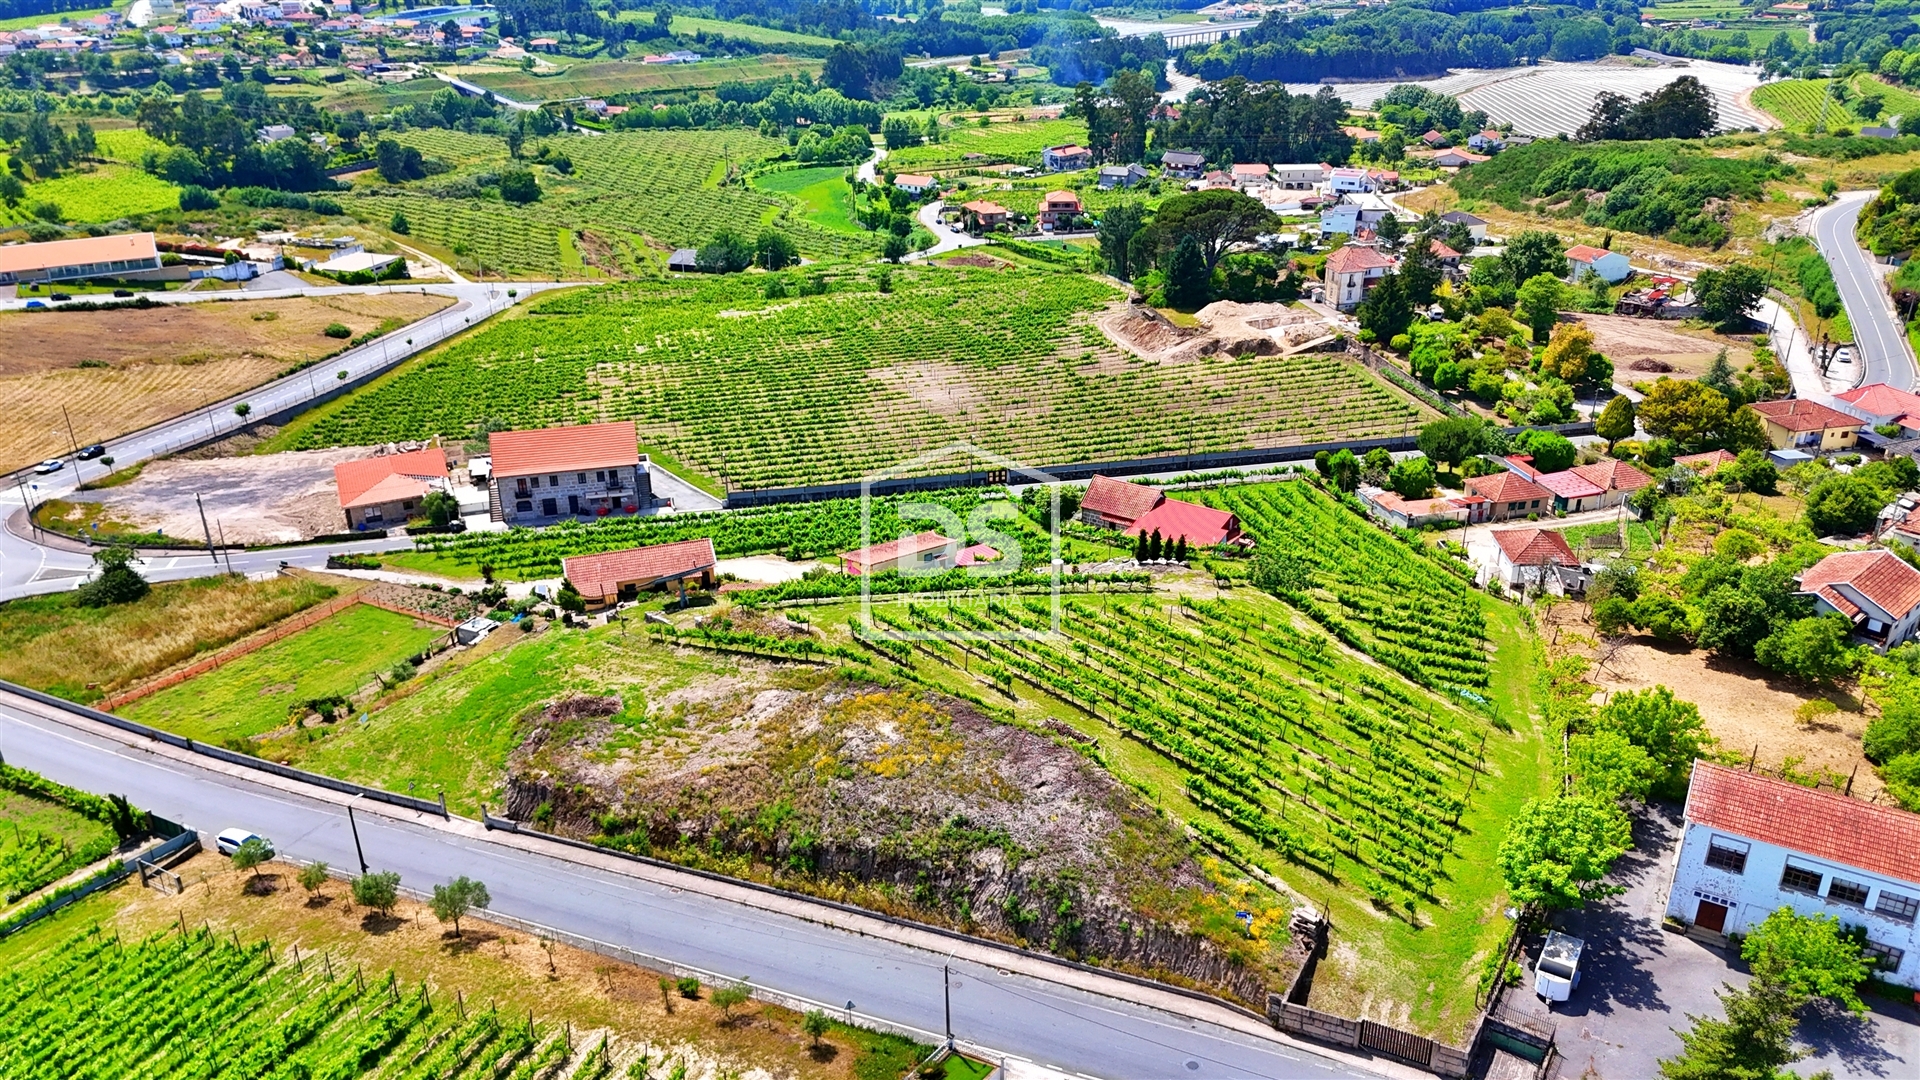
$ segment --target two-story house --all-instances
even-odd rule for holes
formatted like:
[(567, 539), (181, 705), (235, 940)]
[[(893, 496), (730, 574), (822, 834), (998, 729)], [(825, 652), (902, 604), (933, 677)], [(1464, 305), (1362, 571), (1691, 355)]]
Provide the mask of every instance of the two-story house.
[(1076, 193), (1068, 190), (1057, 190), (1046, 193), (1041, 199), (1037, 214), (1038, 220), (1043, 229), (1063, 229), (1070, 226), (1083, 212), (1082, 202)]
[(1042, 164), (1047, 171), (1070, 171), (1088, 168), (1092, 165), (1092, 152), (1086, 148), (1070, 144), (1045, 148), (1042, 153)]
[(1865, 931), (1864, 949), (1886, 981), (1910, 987), (1920, 984), (1920, 959), (1915, 958), (1915, 921), (1920, 912), (1920, 815), (1699, 760), (1694, 764), (1685, 811), (1685, 828), (1674, 867), (1666, 914), (1700, 931), (1721, 934), (1747, 933), (1783, 906), (1804, 915), (1825, 914)]
[(495, 433), (490, 437), (493, 517), (513, 525), (546, 524), (560, 518), (636, 512), (652, 503), (650, 478), (637, 451), (637, 432), (631, 420), (595, 424)]
[(1910, 640), (1920, 622), (1920, 572), (1892, 552), (1881, 548), (1863, 551), (1834, 552), (1801, 573), (1797, 580), (1797, 594), (1813, 599), (1817, 614), (1836, 612), (1848, 618), (1856, 635), (1882, 651)]
[(1864, 422), (1860, 419), (1814, 401), (1799, 398), (1755, 403), (1751, 406), (1764, 422), (1771, 445), (1777, 449), (1795, 448), (1814, 453), (1853, 448)]
[(1368, 290), (1378, 283), (1395, 264), (1393, 259), (1370, 247), (1350, 245), (1337, 250), (1328, 256), (1325, 265), (1325, 280), (1326, 301), (1341, 311), (1351, 311), (1359, 306)]

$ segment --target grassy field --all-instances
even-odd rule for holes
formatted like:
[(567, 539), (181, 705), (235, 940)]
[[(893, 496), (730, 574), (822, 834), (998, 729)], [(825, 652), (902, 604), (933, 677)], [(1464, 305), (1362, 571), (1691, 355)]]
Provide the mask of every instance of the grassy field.
[[(836, 43), (836, 39), (725, 20), (684, 15), (676, 12), (672, 18), (671, 31), (678, 35), (692, 35), (699, 32), (772, 45), (805, 45), (830, 47)], [(620, 21), (654, 22), (655, 13), (651, 11), (623, 11), (617, 16)]]
[[(272, 380), (287, 370), (340, 352), (348, 343), (323, 334), (331, 323), (345, 324), (354, 335), (418, 320), (450, 304), (445, 296), (399, 293), (170, 305), (143, 310), (0, 312), (0, 336), (10, 347), (0, 351), (0, 395), (9, 405), (0, 415), (0, 470), (17, 468), (88, 443), (103, 442)], [(75, 430), (70, 438), (66, 428), (69, 415)]]
[(769, 54), (750, 58), (705, 61), (695, 64), (645, 64), (636, 57), (631, 59), (574, 62), (552, 74), (537, 74), (521, 70), (474, 67), (456, 69), (458, 74), (483, 87), (522, 101), (535, 102), (649, 91), (710, 89), (728, 81), (751, 81), (804, 73), (819, 75), (822, 60)]
[[(1888, 123), (1895, 116), (1912, 116), (1920, 114), (1920, 96), (1910, 90), (1881, 81), (1864, 72), (1850, 78), (1845, 86), (1846, 101), (1833, 98), (1825, 101), (1825, 122), (1828, 129)], [(1753, 92), (1753, 103), (1778, 119), (1791, 130), (1811, 131), (1822, 119), (1823, 96), (1831, 95), (1832, 79), (1791, 79), (1764, 84)], [(1883, 108), (1869, 119), (1857, 106), (1867, 97), (1880, 99)]]
[(134, 603), (103, 608), (81, 607), (70, 592), (17, 600), (0, 605), (0, 678), (81, 702), (91, 702), (232, 641), (333, 596), (334, 590), (306, 579), (282, 578), (257, 583), (242, 578), (215, 577), (155, 585), (147, 597)]
[(55, 178), (27, 184), (25, 196), (17, 207), (9, 208), (0, 203), (0, 225), (19, 223), (32, 220), (34, 207), (44, 202), (58, 206), (60, 220), (83, 223), (106, 222), (131, 215), (178, 207), (179, 187), (129, 165), (107, 164), (82, 167)]
[[(332, 881), (312, 901), (293, 884), (294, 866), (272, 862), (255, 886), (216, 855), (202, 854), (178, 868), (190, 885), (179, 896), (164, 896), (131, 883), (96, 894), (0, 943), (0, 987), (26, 996), (0, 1015), (0, 1075), (202, 1077), (230, 1066), (233, 1075), (424, 1076), (451, 1078), (778, 1075), (803, 1080), (875, 1080), (902, 1075), (930, 1049), (903, 1039), (834, 1025), (815, 1051), (797, 1013), (756, 1002), (734, 1008), (729, 1022), (704, 988), (695, 1000), (662, 994), (659, 974), (560, 945), (549, 953), (531, 936), (474, 917), (462, 920), (459, 939), (422, 904), (403, 899), (390, 918), (347, 904), (344, 884)], [(121, 1007), (181, 1022), (131, 1028), (112, 1019)], [(140, 977), (164, 965), (167, 978)], [(437, 882), (404, 881), (424, 890)]]
[(74, 811), (39, 798), (0, 788), (0, 909), (102, 856), (117, 842), (112, 829)]
[[(1079, 142), (1086, 138), (1086, 124), (1078, 120), (1009, 121), (996, 117), (996, 122), (984, 127), (969, 122), (961, 126), (941, 128), (944, 142), (891, 151), (886, 160), (888, 167), (897, 171), (913, 168), (953, 168), (968, 164), (1011, 163), (1039, 167), (1041, 151), (1050, 146)], [(968, 155), (981, 155), (976, 159), (969, 159)]]
[(841, 166), (788, 170), (762, 174), (753, 178), (752, 185), (759, 190), (789, 195), (799, 202), (807, 221), (833, 231), (856, 233), (864, 233), (851, 216), (853, 195), (845, 178), (846, 170)]
[(256, 736), (288, 724), (290, 708), (316, 698), (353, 695), (381, 674), (448, 633), (445, 628), (364, 604), (356, 604), (308, 628), (216, 669), (122, 707), (121, 716), (196, 739), (216, 743)]
[(19, 16), (0, 20), (0, 31), (8, 31), (33, 28), (42, 25), (81, 21), (90, 17), (113, 10), (109, 5), (81, 10)]
[(531, 317), (502, 324), (292, 422), (270, 446), (298, 449), (476, 432), (487, 421), (519, 427), (632, 417), (644, 445), (660, 448), (687, 467), (741, 489), (859, 478), (960, 441), (1034, 465), (1301, 443), (1402, 432), (1428, 415), (1356, 364), (1313, 355), (1236, 363), (1211, 357), (1151, 364), (1113, 346), (1091, 319), (1119, 297), (1109, 285), (1074, 273), (897, 267), (884, 294), (869, 274), (840, 273), (824, 296), (768, 301), (761, 276), (712, 277), (615, 287), (539, 303)]

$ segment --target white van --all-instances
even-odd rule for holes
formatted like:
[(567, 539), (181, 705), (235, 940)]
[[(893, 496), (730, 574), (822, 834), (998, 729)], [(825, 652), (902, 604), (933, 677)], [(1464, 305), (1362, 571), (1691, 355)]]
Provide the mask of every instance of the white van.
[(1550, 1004), (1567, 1001), (1580, 980), (1579, 964), (1584, 948), (1584, 940), (1555, 931), (1549, 933), (1536, 966), (1535, 993)]
[(248, 830), (237, 828), (229, 828), (216, 835), (215, 846), (220, 854), (232, 857), (248, 840), (258, 840), (267, 845), (269, 856), (273, 854), (271, 842)]

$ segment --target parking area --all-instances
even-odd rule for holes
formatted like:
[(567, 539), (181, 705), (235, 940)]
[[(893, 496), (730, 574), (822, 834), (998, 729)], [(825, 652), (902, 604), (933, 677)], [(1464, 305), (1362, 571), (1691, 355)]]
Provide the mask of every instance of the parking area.
[[(1508, 992), (1504, 1003), (1510, 1010), (1556, 1025), (1559, 1056), (1556, 1076), (1570, 1080), (1646, 1080), (1657, 1075), (1657, 1063), (1682, 1049), (1675, 1029), (1689, 1027), (1688, 1015), (1725, 1016), (1716, 993), (1725, 983), (1744, 988), (1749, 978), (1744, 962), (1724, 949), (1662, 930), (1667, 880), (1681, 835), (1680, 808), (1654, 806), (1634, 816), (1635, 848), (1617, 863), (1613, 880), (1626, 890), (1586, 911), (1563, 913), (1554, 926), (1585, 940), (1581, 981), (1568, 1002), (1556, 1004), (1551, 1012), (1533, 993), (1533, 963), (1545, 939), (1540, 933), (1526, 942), (1523, 985)], [(1830, 1069), (1835, 1078), (1907, 1078), (1920, 1076), (1920, 1012), (1912, 1003), (1867, 997), (1872, 1013), (1859, 1019), (1838, 1010), (1815, 1010), (1800, 1023), (1799, 1038), (1814, 1054), (1792, 1067), (1803, 1076)]]

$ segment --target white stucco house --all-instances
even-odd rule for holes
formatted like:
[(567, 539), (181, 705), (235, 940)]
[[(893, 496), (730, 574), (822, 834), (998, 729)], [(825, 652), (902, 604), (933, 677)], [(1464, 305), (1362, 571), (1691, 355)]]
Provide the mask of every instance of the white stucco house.
[(1685, 831), (1675, 861), (1666, 914), (1702, 931), (1725, 934), (1748, 933), (1776, 909), (1788, 907), (1803, 915), (1832, 915), (1845, 925), (1865, 928), (1865, 949), (1885, 981), (1911, 987), (1920, 982), (1920, 958), (1915, 957), (1915, 921), (1920, 912), (1920, 815), (1699, 760), (1694, 766), (1685, 813)]
[(1885, 548), (1861, 551), (1835, 552), (1801, 573), (1798, 578), (1797, 594), (1813, 598), (1817, 615), (1837, 612), (1852, 621), (1854, 634), (1882, 651), (1909, 641), (1920, 626), (1920, 572)]
[(1610, 284), (1624, 280), (1631, 272), (1627, 257), (1623, 254), (1585, 245), (1575, 245), (1566, 251), (1570, 269), (1569, 280), (1577, 283), (1590, 273), (1597, 273)]
[(1371, 247), (1350, 244), (1331, 253), (1326, 260), (1324, 281), (1327, 301), (1341, 311), (1349, 311), (1359, 306), (1367, 291), (1380, 281), (1395, 264), (1394, 260)]

